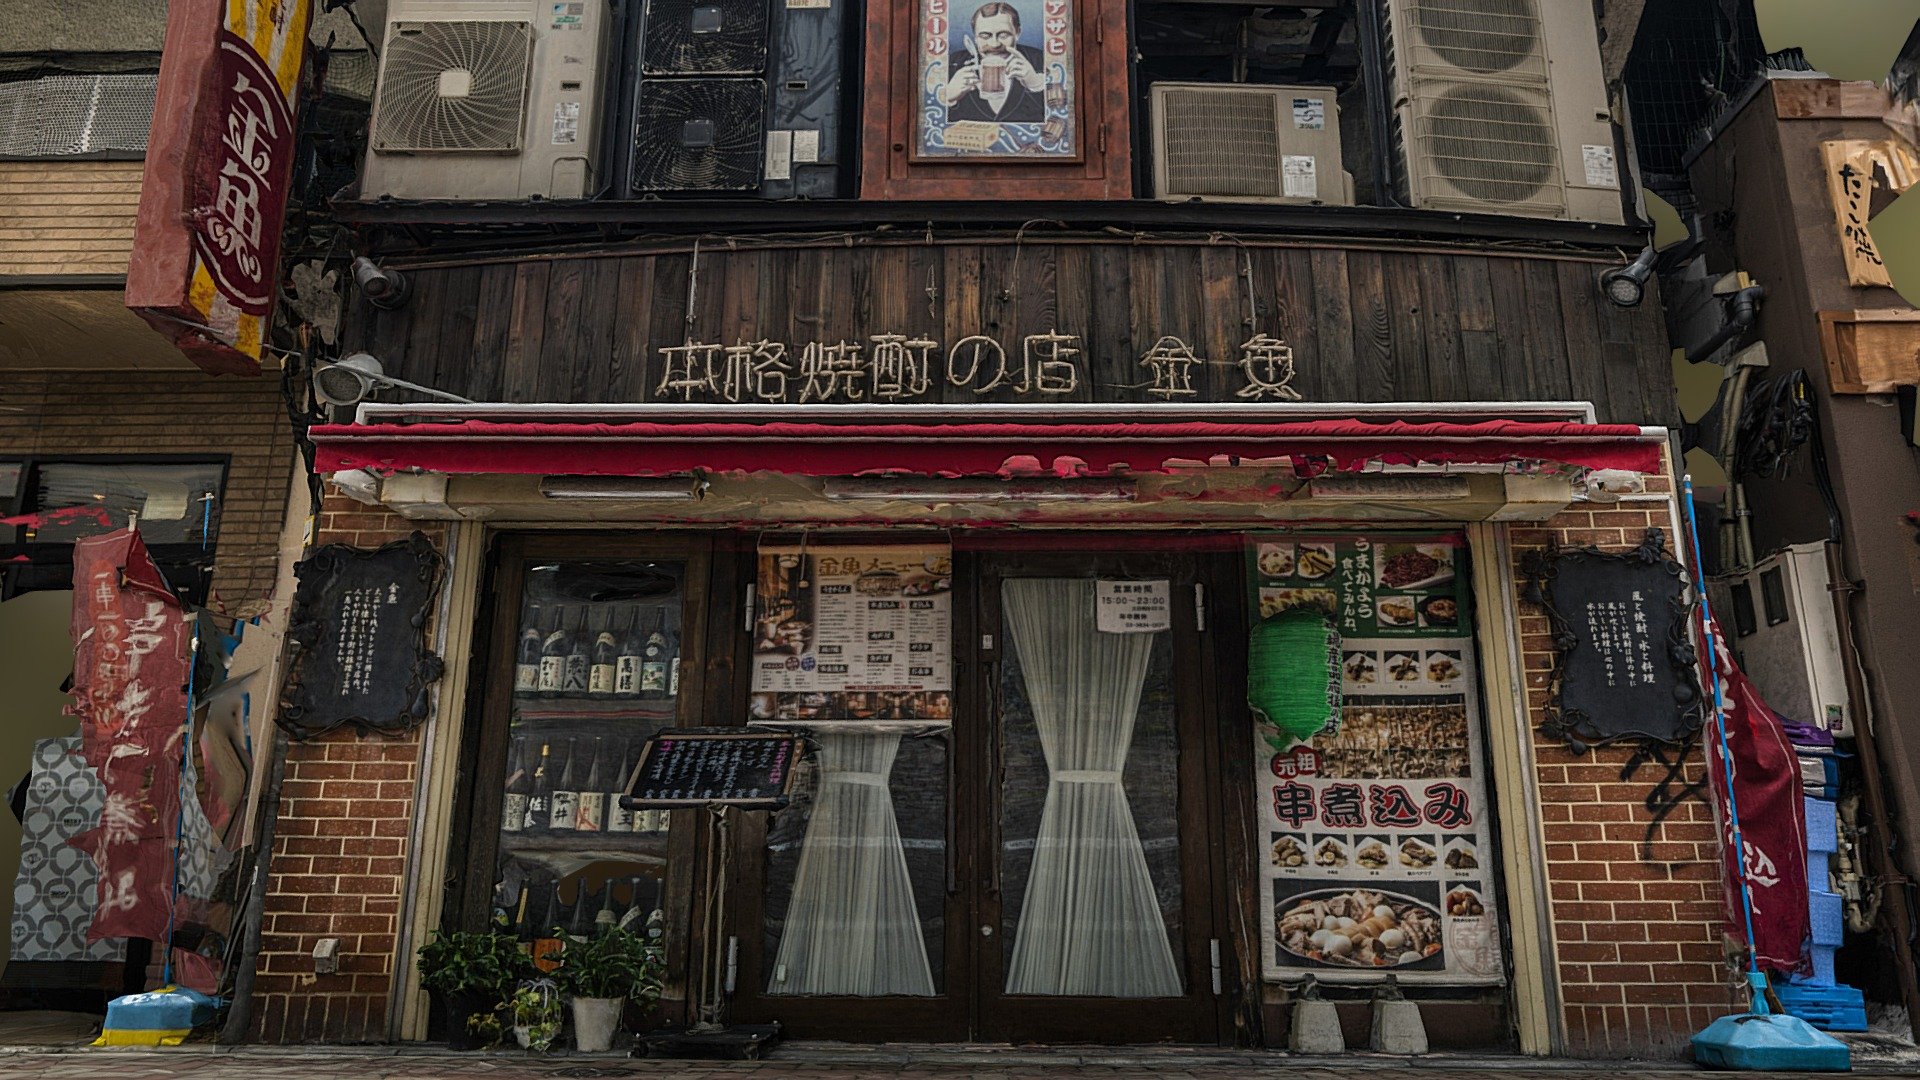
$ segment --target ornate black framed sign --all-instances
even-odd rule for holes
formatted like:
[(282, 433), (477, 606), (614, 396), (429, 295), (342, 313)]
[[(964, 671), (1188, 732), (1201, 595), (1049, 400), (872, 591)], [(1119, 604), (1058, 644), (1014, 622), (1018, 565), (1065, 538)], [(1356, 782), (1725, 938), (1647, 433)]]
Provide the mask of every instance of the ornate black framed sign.
[(429, 687), (443, 675), (443, 660), (427, 648), (426, 628), (440, 585), (443, 560), (424, 534), (416, 531), (407, 539), (370, 550), (335, 544), (319, 548), (295, 567), (297, 585), (288, 633), (292, 643), (288, 676), (282, 689), (278, 722), (294, 738), (311, 738), (345, 724), (383, 733), (405, 732), (423, 722), (429, 712)]
[(1696, 670), (1692, 619), (1693, 596), (1682, 566), (1669, 555), (1661, 529), (1649, 529), (1638, 548), (1611, 553), (1593, 547), (1553, 548), (1528, 556), (1523, 567), (1528, 578), (1527, 599), (1545, 609), (1553, 635), (1554, 653), (1543, 732), (1566, 741), (1575, 753), (1624, 739), (1673, 745), (1690, 739), (1704, 724), (1704, 709)]

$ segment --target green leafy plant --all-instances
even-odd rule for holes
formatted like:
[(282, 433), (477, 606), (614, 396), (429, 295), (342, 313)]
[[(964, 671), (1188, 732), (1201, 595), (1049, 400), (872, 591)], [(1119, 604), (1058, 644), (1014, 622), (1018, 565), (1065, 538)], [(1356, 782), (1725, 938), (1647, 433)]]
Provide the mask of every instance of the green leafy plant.
[(469, 1031), (475, 1038), (483, 1049), (492, 1049), (502, 1041), (503, 1029), (497, 1013), (474, 1013), (465, 1019)]
[(557, 929), (553, 934), (564, 942), (562, 950), (545, 958), (559, 961), (561, 965), (555, 974), (562, 986), (577, 997), (598, 998), (625, 998), (643, 1007), (649, 1007), (658, 1001), (663, 984), (664, 968), (659, 949), (640, 934), (616, 927), (589, 937), (568, 935)]
[(537, 975), (532, 959), (522, 951), (513, 937), (491, 931), (442, 933), (437, 932), (418, 952), (422, 983), (427, 989), (448, 995), (484, 996), (497, 1003), (505, 1000), (517, 982)]
[(531, 1051), (542, 1052), (548, 1050), (561, 1032), (563, 1015), (559, 996), (550, 980), (542, 980), (515, 988), (509, 1001), (514, 1028), (525, 1028), (527, 1047)]

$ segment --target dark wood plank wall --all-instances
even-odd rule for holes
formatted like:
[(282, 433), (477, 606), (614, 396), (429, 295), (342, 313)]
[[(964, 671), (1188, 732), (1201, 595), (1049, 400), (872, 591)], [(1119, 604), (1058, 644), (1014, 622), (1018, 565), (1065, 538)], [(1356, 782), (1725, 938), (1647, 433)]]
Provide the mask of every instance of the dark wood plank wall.
[[(392, 374), (482, 401), (589, 403), (659, 401), (663, 346), (768, 339), (787, 343), (794, 367), (806, 342), (865, 341), (886, 332), (939, 340), (928, 401), (1150, 401), (1151, 372), (1140, 359), (1164, 335), (1176, 336), (1207, 361), (1192, 380), (1200, 401), (1231, 401), (1245, 382), (1236, 364), (1239, 345), (1257, 330), (1291, 343), (1297, 360), (1294, 387), (1308, 401), (1591, 400), (1603, 421), (1663, 424), (1675, 422), (1669, 353), (1655, 300), (1627, 310), (1606, 303), (1594, 285), (1600, 263), (1546, 257), (1267, 246), (1036, 242), (968, 245), (878, 245), (716, 250), (689, 252), (557, 258), (413, 269), (413, 299), (401, 310), (383, 313), (358, 304), (349, 314), (344, 346), (376, 354)], [(1017, 365), (1023, 337), (1051, 332), (1080, 336), (1082, 383), (1068, 396), (1021, 395), (1004, 386), (983, 394), (945, 380), (945, 349), (969, 334), (993, 336)]]

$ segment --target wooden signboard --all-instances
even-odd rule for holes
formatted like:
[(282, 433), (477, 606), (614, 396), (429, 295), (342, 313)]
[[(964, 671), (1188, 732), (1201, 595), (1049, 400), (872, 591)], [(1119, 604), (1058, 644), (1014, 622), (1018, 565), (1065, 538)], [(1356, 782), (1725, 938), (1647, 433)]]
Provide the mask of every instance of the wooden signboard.
[(295, 646), (277, 720), (295, 738), (310, 738), (348, 723), (372, 731), (403, 732), (425, 720), (429, 710), (429, 685), (440, 678), (444, 662), (427, 648), (426, 627), (440, 583), (441, 557), (421, 532), (371, 551), (338, 544), (323, 547), (296, 566), (297, 588), (288, 632)]
[(644, 745), (638, 766), (621, 801), (624, 808), (639, 809), (726, 805), (747, 809), (776, 809), (786, 804), (804, 741), (800, 736), (761, 732), (681, 730), (661, 732)]
[(1591, 547), (1556, 551), (1529, 560), (1529, 598), (1547, 610), (1556, 643), (1545, 732), (1565, 739), (1576, 751), (1626, 738), (1668, 743), (1681, 743), (1700, 729), (1705, 716), (1695, 663), (1691, 617), (1693, 601), (1681, 566), (1669, 556), (1661, 530), (1650, 529), (1640, 546), (1627, 552), (1606, 552)]

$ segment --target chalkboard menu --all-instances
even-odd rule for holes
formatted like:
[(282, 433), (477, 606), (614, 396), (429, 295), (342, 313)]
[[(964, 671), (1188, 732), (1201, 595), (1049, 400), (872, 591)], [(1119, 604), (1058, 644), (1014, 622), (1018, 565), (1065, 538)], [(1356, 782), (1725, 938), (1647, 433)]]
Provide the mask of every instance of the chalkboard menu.
[(1556, 549), (1528, 560), (1529, 598), (1547, 610), (1554, 638), (1554, 658), (1545, 730), (1577, 751), (1627, 738), (1677, 744), (1701, 729), (1704, 716), (1693, 647), (1691, 594), (1682, 567), (1669, 556), (1661, 530), (1649, 529), (1640, 547), (1624, 552), (1606, 552), (1594, 548)]
[(297, 584), (288, 632), (294, 649), (276, 720), (295, 738), (310, 738), (346, 724), (381, 732), (405, 731), (423, 722), (429, 712), (429, 686), (442, 675), (443, 661), (426, 647), (426, 627), (440, 583), (442, 560), (423, 533), (415, 532), (410, 538), (370, 550), (341, 545), (323, 546), (295, 567)]
[(667, 731), (645, 743), (638, 766), (621, 802), (628, 809), (725, 804), (745, 808), (776, 808), (785, 805), (804, 740), (799, 736), (758, 732), (718, 731)]

